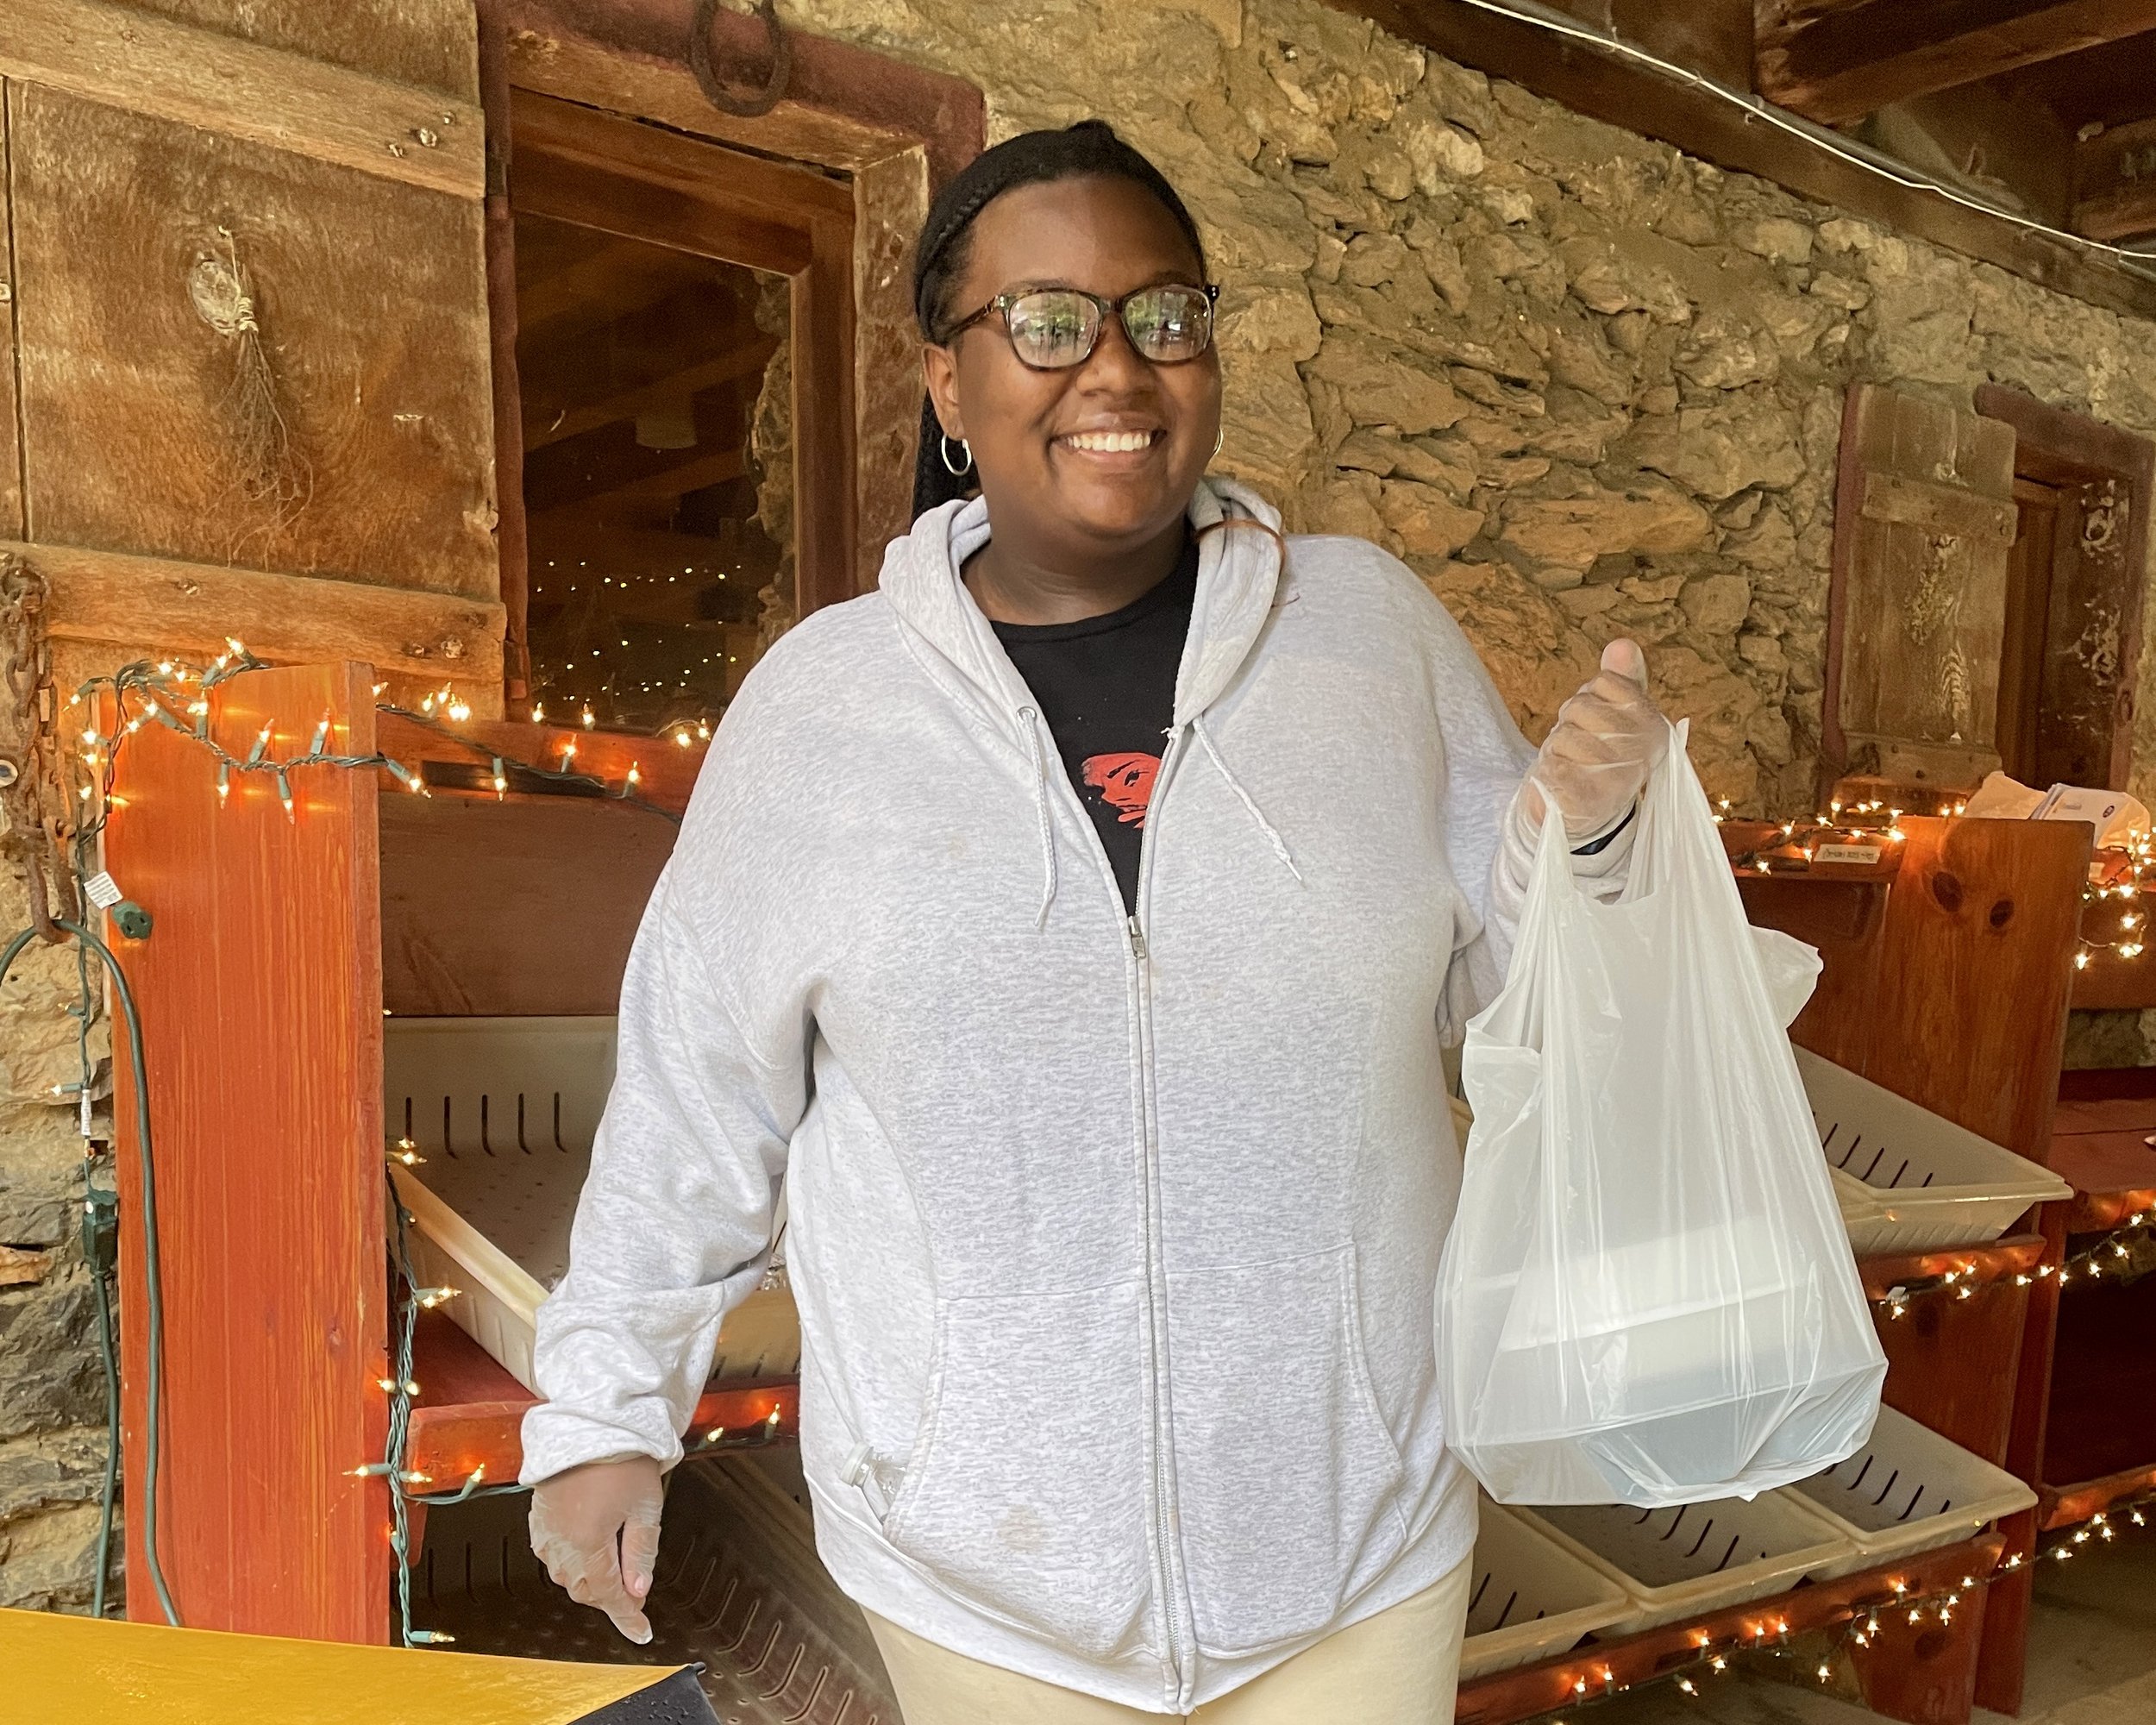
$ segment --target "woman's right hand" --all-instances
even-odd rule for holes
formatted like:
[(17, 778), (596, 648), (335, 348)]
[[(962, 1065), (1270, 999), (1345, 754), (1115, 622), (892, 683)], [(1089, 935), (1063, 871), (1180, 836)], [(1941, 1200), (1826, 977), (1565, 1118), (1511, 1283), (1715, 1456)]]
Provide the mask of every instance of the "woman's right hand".
[(532, 1548), (553, 1580), (577, 1602), (604, 1611), (624, 1637), (642, 1646), (652, 1640), (652, 1630), (642, 1608), (650, 1590), (658, 1547), (664, 1494), (661, 1468), (654, 1458), (641, 1454), (584, 1464), (544, 1479), (535, 1487), (529, 1522)]

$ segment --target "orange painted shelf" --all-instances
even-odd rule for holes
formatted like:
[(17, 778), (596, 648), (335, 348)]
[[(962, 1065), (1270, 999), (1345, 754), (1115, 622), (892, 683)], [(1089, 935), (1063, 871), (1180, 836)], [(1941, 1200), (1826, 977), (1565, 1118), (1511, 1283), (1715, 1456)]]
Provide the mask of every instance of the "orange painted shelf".
[[(423, 1313), (414, 1339), (414, 1377), (421, 1387), (408, 1427), (407, 1468), (430, 1476), (432, 1493), (453, 1492), (479, 1470), (489, 1483), (515, 1480), (522, 1463), (520, 1428), (523, 1414), (538, 1400), (441, 1313)], [(691, 1447), (717, 1430), (773, 1442), (791, 1441), (798, 1436), (798, 1382), (791, 1378), (724, 1383), (710, 1387), (699, 1403), (691, 1430)]]

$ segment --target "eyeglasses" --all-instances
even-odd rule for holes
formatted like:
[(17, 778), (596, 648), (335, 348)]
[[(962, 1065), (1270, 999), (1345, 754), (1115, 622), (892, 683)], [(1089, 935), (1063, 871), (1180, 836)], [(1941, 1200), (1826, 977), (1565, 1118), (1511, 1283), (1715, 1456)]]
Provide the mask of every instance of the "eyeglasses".
[(1077, 289), (1039, 289), (1003, 293), (951, 327), (942, 338), (944, 345), (987, 317), (1000, 314), (1017, 358), (1029, 367), (1044, 370), (1069, 368), (1083, 363), (1094, 353), (1108, 315), (1119, 317), (1135, 351), (1154, 364), (1180, 364), (1199, 358), (1211, 344), (1213, 309), (1219, 288), (1169, 285), (1143, 287), (1114, 301)]

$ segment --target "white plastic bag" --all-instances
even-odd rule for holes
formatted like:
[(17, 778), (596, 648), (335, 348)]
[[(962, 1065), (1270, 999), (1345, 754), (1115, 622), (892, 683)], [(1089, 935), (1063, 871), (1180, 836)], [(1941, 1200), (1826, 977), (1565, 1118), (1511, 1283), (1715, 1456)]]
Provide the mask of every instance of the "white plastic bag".
[(1575, 884), (1561, 820), (1545, 820), (1505, 989), (1469, 1026), (1461, 1070), (1474, 1116), (1461, 1196), (1438, 1283), (1438, 1364), (1450, 1445), (1496, 1499), (1516, 1503), (1620, 1502), (1654, 1508), (1758, 1492), (1809, 1475), (1852, 1454), (1869, 1439), (1885, 1370), (1785, 1028), (1808, 995), (1820, 964), (1812, 948), (1748, 922), (1679, 726), (1643, 798), (1626, 888), (1617, 903), (1596, 903)]

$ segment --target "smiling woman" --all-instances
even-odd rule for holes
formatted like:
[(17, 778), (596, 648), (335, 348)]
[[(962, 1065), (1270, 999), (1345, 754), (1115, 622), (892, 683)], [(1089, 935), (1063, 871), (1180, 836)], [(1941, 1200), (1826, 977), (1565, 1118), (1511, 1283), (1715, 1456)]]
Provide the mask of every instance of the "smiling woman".
[(925, 385), (918, 518), (887, 549), (877, 592), (811, 615), (766, 654), (727, 712), (639, 938), (622, 1000), (617, 1073), (580, 1205), (569, 1270), (537, 1320), (538, 1406), (523, 1431), (535, 1545), (557, 1581), (643, 1640), (662, 1488), (723, 1318), (761, 1282), (784, 1182), (788, 1273), (802, 1323), (801, 1454), (825, 1567), (868, 1615), (909, 1725), (1131, 1725), (1160, 1713), (1244, 1725), (1346, 1716), (1380, 1725), (1449, 1722), (1476, 1516), (1473, 1486), (1448, 1452), (1433, 1371), (1433, 1291), (1459, 1174), (1440, 1048), (1495, 989), (1545, 812), (1520, 787), (1531, 763), (1577, 846), (1576, 872), (1604, 897), (1625, 881), (1633, 800), (1669, 732), (1624, 642), (1534, 757), (1453, 620), (1401, 562), (1361, 539), (1287, 536), (1264, 499), (1205, 470), (1219, 441), (1221, 379), (1205, 257), (1192, 216), (1154, 168), (1098, 122), (1007, 140), (957, 174), (931, 210), (916, 255)]

